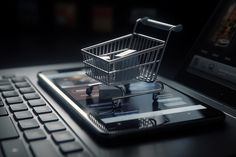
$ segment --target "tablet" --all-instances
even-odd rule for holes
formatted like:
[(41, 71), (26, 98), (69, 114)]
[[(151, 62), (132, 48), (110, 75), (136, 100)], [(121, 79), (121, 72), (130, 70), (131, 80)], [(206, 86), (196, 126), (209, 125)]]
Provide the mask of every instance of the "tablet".
[[(39, 82), (43, 88), (49, 91), (56, 99), (60, 100), (60, 104), (66, 108), (73, 115), (79, 119), (78, 123), (82, 124), (96, 136), (111, 138), (127, 135), (143, 135), (149, 131), (154, 132), (164, 132), (195, 125), (198, 124), (210, 124), (210, 122), (221, 122), (224, 118), (224, 114), (221, 112), (207, 105), (172, 88), (165, 84), (164, 89), (158, 93), (157, 99), (153, 99), (153, 95), (152, 93), (135, 96), (127, 97), (121, 100), (119, 106), (114, 106), (113, 98), (116, 97), (122, 96), (122, 93), (120, 89), (112, 86), (106, 86), (87, 76), (84, 68), (73, 68), (75, 69), (58, 70), (46, 71), (38, 73)], [(125, 92), (130, 94), (141, 93), (151, 89), (160, 89), (160, 83), (158, 82), (149, 83), (138, 81), (126, 85)], [(87, 94), (86, 91), (91, 84), (99, 84), (94, 86), (91, 94)]]

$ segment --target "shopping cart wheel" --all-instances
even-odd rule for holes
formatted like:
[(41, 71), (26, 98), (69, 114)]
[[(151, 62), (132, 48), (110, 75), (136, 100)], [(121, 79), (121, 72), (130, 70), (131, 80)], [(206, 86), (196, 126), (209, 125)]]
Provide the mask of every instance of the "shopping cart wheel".
[(90, 96), (91, 96), (91, 94), (93, 90), (93, 86), (90, 86), (86, 88), (86, 94)]
[(114, 109), (120, 108), (122, 104), (122, 99), (116, 99), (118, 100), (113, 100), (112, 103), (113, 106), (111, 107)]
[(152, 97), (154, 101), (157, 101), (158, 99), (159, 94), (160, 96), (160, 92), (156, 93), (153, 93), (153, 97)]

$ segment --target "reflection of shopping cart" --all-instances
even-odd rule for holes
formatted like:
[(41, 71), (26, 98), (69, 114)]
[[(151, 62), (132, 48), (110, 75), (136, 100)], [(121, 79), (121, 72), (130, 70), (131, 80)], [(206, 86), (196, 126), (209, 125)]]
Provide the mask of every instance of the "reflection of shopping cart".
[[(123, 92), (122, 96), (112, 99), (115, 100), (120, 100), (120, 99), (148, 93), (153, 93), (153, 99), (157, 99), (157, 95), (163, 88), (162, 84), (159, 89), (155, 89), (146, 91), (141, 91), (140, 93), (132, 94), (127, 95), (125, 89), (120, 86), (124, 85), (126, 86), (130, 83), (137, 81), (153, 82), (156, 81), (157, 75), (159, 68), (167, 42), (172, 31), (176, 31), (177, 32), (182, 30), (182, 25), (176, 25), (176, 26), (160, 22), (147, 18), (141, 18), (137, 20), (132, 34), (129, 34), (124, 36), (82, 49), (83, 57), (83, 62), (86, 67), (86, 74), (91, 77), (97, 80), (102, 83), (95, 84), (90, 85), (87, 89), (87, 94), (90, 95), (94, 86), (103, 83), (103, 84), (120, 88)], [(142, 34), (137, 32), (137, 28), (140, 24), (156, 28), (161, 31), (165, 31), (167, 35), (164, 40), (159, 39)]]

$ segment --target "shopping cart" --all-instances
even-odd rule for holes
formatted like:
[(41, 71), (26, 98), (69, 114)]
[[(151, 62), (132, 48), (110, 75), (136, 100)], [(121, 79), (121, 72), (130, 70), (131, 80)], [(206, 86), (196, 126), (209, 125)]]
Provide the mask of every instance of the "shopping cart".
[[(137, 20), (132, 33), (118, 38), (101, 43), (88, 47), (82, 49), (83, 58), (83, 62), (86, 68), (86, 74), (90, 77), (98, 81), (99, 83), (92, 84), (88, 85), (86, 92), (89, 96), (92, 93), (93, 87), (102, 84), (119, 88), (123, 94), (120, 96), (112, 98), (112, 101), (115, 107), (120, 103), (122, 99), (135, 96), (144, 94), (153, 93), (153, 100), (157, 99), (160, 92), (164, 87), (160, 81), (160, 88), (145, 91), (141, 91), (137, 93), (133, 94), (127, 94), (127, 89), (130, 83), (137, 81), (153, 82), (157, 82), (157, 78), (158, 72), (168, 40), (172, 31), (178, 32), (182, 30), (182, 25), (172, 25), (165, 23), (153, 20), (146, 17)], [(141, 26), (140, 24), (158, 29), (160, 31), (165, 31), (166, 35), (164, 40), (159, 39), (143, 34), (137, 32), (137, 28)]]

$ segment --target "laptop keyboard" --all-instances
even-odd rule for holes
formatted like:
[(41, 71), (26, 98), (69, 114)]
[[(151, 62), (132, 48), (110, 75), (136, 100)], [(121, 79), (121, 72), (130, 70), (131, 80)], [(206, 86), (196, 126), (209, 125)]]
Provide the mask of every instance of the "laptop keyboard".
[(91, 154), (79, 139), (67, 125), (62, 119), (53, 109), (49, 104), (32, 85), (30, 81), (25, 77), (14, 77), (6, 79), (1, 79), (0, 82), (0, 145), (1, 147), (0, 152), (0, 156), (20, 156), (24, 157), (31, 156), (40, 156), (44, 157), (48, 156), (52, 157), (65, 156), (84, 156), (88, 157), (92, 155)]

